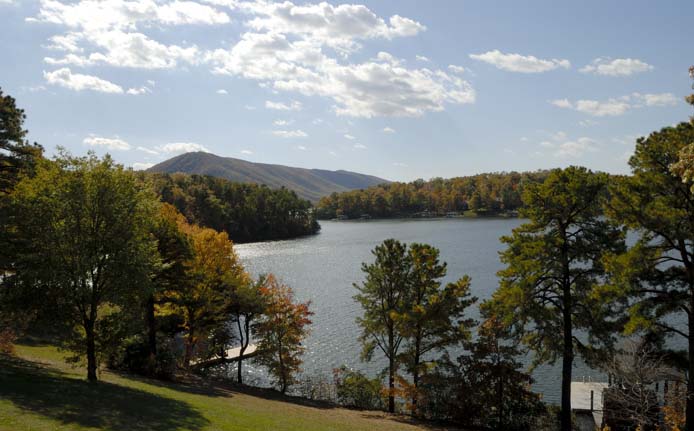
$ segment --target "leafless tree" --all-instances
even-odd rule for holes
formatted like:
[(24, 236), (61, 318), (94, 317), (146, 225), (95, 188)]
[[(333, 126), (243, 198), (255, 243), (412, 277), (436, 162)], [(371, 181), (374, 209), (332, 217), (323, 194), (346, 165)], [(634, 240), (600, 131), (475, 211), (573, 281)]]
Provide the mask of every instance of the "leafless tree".
[(607, 420), (613, 420), (617, 422), (627, 422), (637, 426), (642, 430), (655, 429), (658, 423), (660, 405), (656, 389), (657, 383), (676, 378), (670, 368), (665, 365), (662, 357), (655, 348), (641, 340), (627, 340), (621, 350), (605, 367), (606, 371), (610, 374), (613, 380), (613, 384), (607, 391), (605, 395), (605, 416)]

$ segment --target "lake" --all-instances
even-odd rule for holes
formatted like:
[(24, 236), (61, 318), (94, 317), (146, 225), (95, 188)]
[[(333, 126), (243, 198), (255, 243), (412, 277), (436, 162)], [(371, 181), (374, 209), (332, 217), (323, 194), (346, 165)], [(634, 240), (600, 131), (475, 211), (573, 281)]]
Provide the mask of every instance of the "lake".
[[(510, 234), (512, 229), (522, 223), (521, 219), (505, 218), (460, 219), (329, 221), (321, 222), (322, 230), (318, 235), (292, 240), (244, 244), (234, 246), (245, 266), (254, 275), (272, 272), (282, 281), (291, 286), (300, 301), (312, 300), (312, 334), (307, 338), (303, 369), (306, 374), (331, 376), (332, 369), (343, 364), (375, 377), (387, 364), (376, 352), (371, 363), (360, 363), (359, 329), (354, 319), (361, 314), (361, 307), (353, 300), (356, 290), (352, 285), (364, 279), (360, 264), (373, 261), (371, 250), (385, 239), (394, 238), (407, 243), (415, 242), (428, 243), (440, 249), (440, 259), (448, 263), (448, 274), (444, 281), (455, 281), (464, 274), (470, 275), (472, 294), (482, 300), (490, 297), (498, 285), (497, 271), (502, 268), (498, 255), (503, 247), (499, 240), (501, 236)], [(560, 395), (560, 367), (544, 366), (534, 371), (535, 383), (534, 390), (543, 394), (547, 402), (558, 402)], [(579, 364), (574, 371), (574, 381), (590, 375), (597, 378), (601, 375)], [(250, 379), (262, 379), (262, 371), (251, 367), (247, 367)], [(471, 316), (478, 317), (477, 309), (470, 309)]]

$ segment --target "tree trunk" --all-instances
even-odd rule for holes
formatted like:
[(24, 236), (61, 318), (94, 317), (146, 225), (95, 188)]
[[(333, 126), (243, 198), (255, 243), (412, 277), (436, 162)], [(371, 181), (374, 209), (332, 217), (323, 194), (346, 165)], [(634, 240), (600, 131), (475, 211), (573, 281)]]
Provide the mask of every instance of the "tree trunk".
[(150, 357), (153, 358), (157, 355), (156, 329), (155, 312), (154, 307), (154, 296), (151, 294), (147, 301), (146, 308), (147, 317), (146, 315), (148, 334), (148, 348)]
[(242, 384), (242, 366), (243, 360), (242, 360), (244, 352), (245, 349), (242, 346), (240, 353), (239, 360), (238, 358), (237, 375), (237, 380), (239, 384)]
[(388, 403), (388, 410), (391, 414), (395, 412), (394, 388), (395, 388), (395, 361), (394, 342), (394, 338), (393, 331), (391, 328), (389, 331), (389, 345), (388, 345), (390, 353), (389, 355), (389, 380)]
[(572, 297), (570, 277), (570, 267), (568, 255), (568, 248), (569, 246), (566, 235), (566, 227), (561, 227), (561, 237), (563, 241), (562, 248), (563, 296), (562, 300), (563, 310), (563, 351), (561, 401), (561, 431), (572, 431), (571, 416), (571, 388), (573, 357), (572, 314)]
[(284, 366), (283, 356), (282, 351), (282, 345), (281, 342), (278, 346), (278, 351), (279, 367), (281, 383), (281, 391), (283, 395), (286, 391), (287, 387), (287, 383), (286, 372)]
[(84, 326), (85, 331), (86, 335), (87, 349), (87, 375), (88, 381), (93, 382), (97, 381), (97, 372), (96, 349), (95, 345), (94, 322), (93, 320), (86, 320)]
[(415, 351), (413, 363), (413, 384), (414, 390), (412, 396), (412, 415), (416, 416), (417, 414), (418, 390), (419, 376), (420, 352), (421, 344), (421, 338), (418, 336), (415, 342)]
[(184, 362), (184, 368), (189, 369), (193, 353), (194, 341), (193, 328), (194, 327), (190, 326), (186, 339), (185, 343)]
[(572, 376), (573, 354), (572, 324), (571, 319), (571, 301), (569, 288), (565, 288), (564, 308), (563, 343), (563, 352), (561, 398), (561, 431), (571, 431), (571, 384)]
[(694, 294), (690, 294), (690, 312), (688, 316), (688, 324), (689, 328), (688, 335), (688, 372), (687, 389), (686, 412), (686, 416), (685, 429), (688, 431), (694, 431)]

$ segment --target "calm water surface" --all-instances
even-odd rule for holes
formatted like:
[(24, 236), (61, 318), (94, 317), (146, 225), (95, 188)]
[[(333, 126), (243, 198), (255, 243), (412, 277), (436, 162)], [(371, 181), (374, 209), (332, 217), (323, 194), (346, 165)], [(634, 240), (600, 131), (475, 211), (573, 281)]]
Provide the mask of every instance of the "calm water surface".
[[(445, 281), (454, 281), (466, 273), (472, 278), (472, 293), (482, 300), (490, 297), (499, 284), (495, 273), (502, 268), (498, 255), (503, 247), (499, 240), (501, 236), (510, 234), (512, 229), (523, 222), (517, 219), (486, 219), (449, 219), (321, 222), (322, 231), (317, 235), (294, 240), (244, 244), (235, 247), (247, 269), (254, 275), (272, 272), (281, 280), (291, 286), (300, 301), (312, 300), (313, 320), (312, 333), (306, 341), (307, 352), (304, 357), (304, 372), (311, 375), (331, 375), (332, 369), (343, 364), (376, 376), (387, 364), (377, 353), (371, 363), (360, 363), (359, 330), (354, 320), (362, 311), (353, 298), (356, 292), (352, 284), (364, 280), (360, 263), (373, 261), (371, 250), (385, 239), (394, 238), (407, 243), (416, 242), (428, 243), (440, 249), (442, 261), (448, 262), (448, 274)], [(555, 402), (559, 399), (560, 371), (559, 367), (543, 367), (536, 370), (534, 390), (544, 394), (545, 400)], [(574, 371), (574, 380), (591, 375), (597, 378), (599, 374), (580, 365)], [(248, 366), (251, 375), (262, 372)], [(477, 310), (470, 310), (473, 316), (478, 317)]]

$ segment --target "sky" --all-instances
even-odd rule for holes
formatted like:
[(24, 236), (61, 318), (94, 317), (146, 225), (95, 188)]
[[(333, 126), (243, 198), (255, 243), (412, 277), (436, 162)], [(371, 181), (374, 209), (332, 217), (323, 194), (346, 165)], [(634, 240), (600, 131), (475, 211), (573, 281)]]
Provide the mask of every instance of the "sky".
[(40, 143), (51, 156), (60, 145), (74, 154), (110, 154), (120, 163), (140, 170), (187, 151), (205, 151), (227, 157), (308, 168), (345, 169), (399, 181), (470, 175), (483, 172), (522, 171), (577, 165), (614, 173), (627, 173), (636, 138), (688, 119), (692, 111), (682, 98), (692, 90), (687, 68), (694, 63), (692, 18), (694, 11), (693, 1), (453, 1), (374, 0), (355, 3), (229, 0), (0, 0), (0, 87), (26, 110), (29, 139)]

